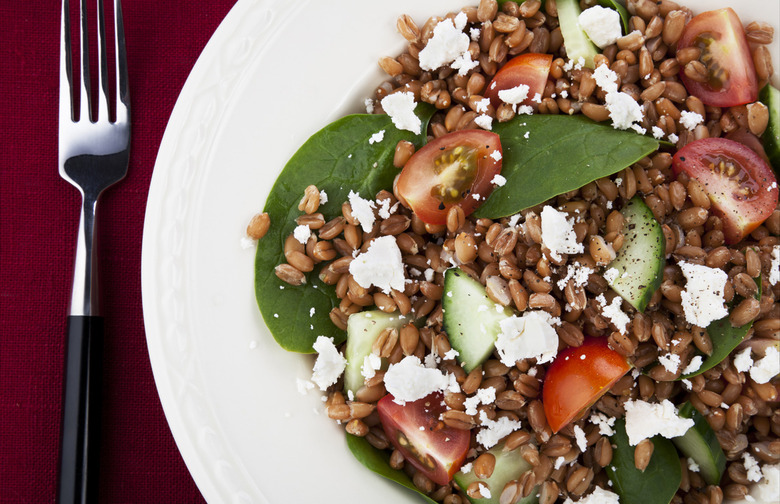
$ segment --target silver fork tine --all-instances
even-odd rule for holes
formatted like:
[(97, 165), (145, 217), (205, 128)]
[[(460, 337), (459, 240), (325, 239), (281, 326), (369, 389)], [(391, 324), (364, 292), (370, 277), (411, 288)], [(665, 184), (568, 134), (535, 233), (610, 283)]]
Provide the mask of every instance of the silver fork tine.
[(72, 56), (69, 10), (69, 0), (62, 0), (61, 25), (60, 60), (59, 121), (60, 126), (74, 119), (73, 95), (72, 82)]
[(91, 86), (90, 82), (89, 61), (89, 47), (87, 13), (87, 9), (86, 0), (80, 0), (80, 25), (81, 29), (80, 38), (81, 64), (80, 86), (81, 92), (79, 121), (91, 119), (90, 110), (90, 90)]
[(108, 69), (105, 36), (105, 25), (103, 1), (97, 0), (98, 34), (98, 45), (97, 43), (99, 65), (100, 69), (98, 77), (99, 90), (98, 97), (98, 109), (96, 121), (102, 121), (106, 122), (110, 121), (109, 108), (109, 88)]
[(114, 0), (115, 37), (116, 71), (116, 87), (118, 96), (116, 103), (116, 116), (117, 122), (125, 122), (129, 121), (130, 105), (128, 79), (128, 72), (123, 17), (122, 13), (121, 0)]

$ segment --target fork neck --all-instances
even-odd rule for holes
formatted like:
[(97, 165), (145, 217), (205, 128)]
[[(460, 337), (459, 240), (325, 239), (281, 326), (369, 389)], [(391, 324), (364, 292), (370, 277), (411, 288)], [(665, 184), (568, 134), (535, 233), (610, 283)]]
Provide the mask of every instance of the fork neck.
[(95, 237), (95, 211), (97, 203), (97, 195), (83, 194), (83, 199), (76, 245), (74, 275), (70, 311), (70, 315), (79, 316), (95, 316), (100, 315), (97, 269), (97, 261)]

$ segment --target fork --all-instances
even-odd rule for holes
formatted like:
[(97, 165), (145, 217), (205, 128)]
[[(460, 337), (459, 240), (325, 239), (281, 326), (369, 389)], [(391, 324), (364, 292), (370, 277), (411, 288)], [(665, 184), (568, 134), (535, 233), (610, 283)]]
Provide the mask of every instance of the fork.
[[(98, 27), (97, 40), (99, 70), (98, 79), (99, 91), (96, 98), (90, 91), (89, 46), (86, 0), (80, 0), (80, 29), (79, 45), (81, 65), (79, 90), (75, 89), (72, 58), (69, 0), (63, 0), (61, 16), (59, 124), (59, 174), (81, 192), (82, 204), (77, 238), (72, 296), (67, 323), (67, 331), (58, 486), (58, 503), (95, 502), (97, 498), (98, 457), (99, 451), (101, 358), (103, 343), (103, 319), (100, 315), (95, 234), (95, 220), (97, 204), (102, 191), (124, 177), (128, 169), (130, 138), (130, 111), (125, 40), (120, 0), (113, 0), (115, 64), (115, 84), (112, 91), (109, 81), (103, 0), (97, 0)], [(93, 118), (91, 102), (97, 98), (97, 114)], [(109, 109), (115, 102), (115, 112), (113, 121)]]

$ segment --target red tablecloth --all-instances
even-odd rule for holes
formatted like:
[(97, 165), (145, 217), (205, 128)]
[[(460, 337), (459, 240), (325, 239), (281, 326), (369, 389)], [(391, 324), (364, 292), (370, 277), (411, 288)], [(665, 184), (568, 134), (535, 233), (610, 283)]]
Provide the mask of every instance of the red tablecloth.
[[(5, 0), (0, 3), (0, 277), (0, 503), (52, 503), (55, 495), (66, 313), (69, 305), (75, 237), (80, 201), (77, 191), (57, 175), (57, 126), (60, 4), (58, 0)], [(191, 0), (187, 1), (123, 0), (132, 102), (133, 138), (128, 176), (105, 194), (101, 202), (100, 243), (103, 311), (106, 321), (103, 392), (100, 501), (110, 503), (190, 503), (203, 501), (177, 450), (160, 405), (149, 362), (143, 324), (140, 272), (141, 240), (146, 199), (155, 160), (164, 129), (181, 88), (201, 50), (236, 0)]]

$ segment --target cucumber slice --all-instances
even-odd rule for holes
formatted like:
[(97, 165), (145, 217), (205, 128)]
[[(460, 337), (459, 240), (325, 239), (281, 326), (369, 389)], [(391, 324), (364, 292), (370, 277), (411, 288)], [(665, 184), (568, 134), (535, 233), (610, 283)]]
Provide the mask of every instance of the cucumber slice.
[(458, 353), (458, 359), (464, 369), (468, 373), (485, 361), (493, 352), (496, 340), (501, 331), (499, 323), (513, 315), (512, 310), (497, 304), (487, 296), (485, 287), (458, 268), (452, 268), (445, 272), (442, 302), (443, 314), (443, 326), (451, 345)]
[(660, 225), (649, 208), (640, 197), (636, 196), (630, 200), (621, 212), (625, 220), (623, 231), (624, 241), (615, 258), (605, 270), (616, 269), (618, 274), (605, 275), (612, 289), (639, 311), (643, 312), (651, 298), (662, 282), (665, 259), (665, 239)]
[[(507, 451), (504, 450), (504, 442), (487, 451), (495, 456), (496, 460), (495, 469), (489, 478), (481, 480), (472, 471), (465, 473), (460, 471), (455, 474), (453, 479), (464, 492), (473, 483), (478, 481), (486, 485), (490, 492), (491, 497), (477, 499), (469, 497), (470, 501), (475, 504), (499, 504), (500, 495), (507, 483), (512, 480), (516, 479), (524, 472), (533, 468), (530, 464), (522, 458), (519, 449)], [(537, 492), (533, 490), (529, 496), (518, 501), (517, 504), (534, 504), (538, 502)]]
[(588, 68), (594, 68), (594, 64), (593, 57), (599, 53), (599, 49), (593, 44), (579, 24), (578, 18), (581, 12), (578, 0), (558, 0), (556, 4), (557, 5), (559, 24), (561, 31), (567, 56), (572, 61), (577, 62), (580, 57), (584, 58), (585, 64)]
[[(398, 314), (390, 314), (376, 310), (359, 312), (350, 316), (347, 325), (347, 339), (345, 353), (347, 364), (344, 374), (344, 385), (345, 391), (355, 393), (364, 383), (365, 378), (362, 374), (362, 368), (365, 357), (371, 353), (373, 344), (379, 334), (387, 327), (400, 328), (412, 321), (412, 319)], [(383, 369), (387, 364), (383, 360)]]
[(769, 83), (759, 92), (759, 99), (763, 104), (767, 106), (769, 114), (769, 121), (765, 130), (761, 138), (765, 151), (776, 174), (780, 176), (780, 91)]
[(679, 452), (693, 460), (699, 466), (701, 475), (708, 484), (715, 485), (719, 483), (725, 469), (726, 457), (714, 432), (705, 418), (694, 408), (690, 402), (686, 402), (679, 410), (679, 416), (685, 418), (692, 418), (696, 423), (683, 435), (672, 439)]

